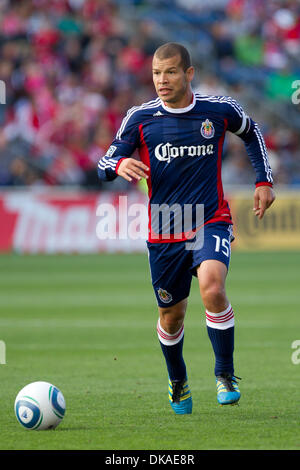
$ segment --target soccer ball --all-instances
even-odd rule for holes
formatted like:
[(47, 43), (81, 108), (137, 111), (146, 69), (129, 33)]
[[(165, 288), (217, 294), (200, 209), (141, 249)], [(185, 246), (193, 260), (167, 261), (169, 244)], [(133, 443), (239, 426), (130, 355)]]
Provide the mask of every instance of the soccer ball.
[(65, 400), (63, 395), (59, 389), (50, 383), (42, 381), (38, 381), (29, 384), (20, 390), (16, 398), (14, 407), (16, 416), (20, 424), (27, 429), (34, 430), (39, 430), (52, 429), (56, 428), (63, 418), (65, 413)]

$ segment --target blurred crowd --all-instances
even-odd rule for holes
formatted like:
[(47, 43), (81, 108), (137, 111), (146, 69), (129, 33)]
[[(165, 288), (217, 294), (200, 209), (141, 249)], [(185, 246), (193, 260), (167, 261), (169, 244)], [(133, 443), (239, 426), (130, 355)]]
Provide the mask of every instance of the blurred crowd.
[[(155, 97), (151, 74), (152, 54), (161, 43), (176, 39), (165, 29), (149, 14), (149, 9), (157, 10), (163, 6), (170, 11), (171, 3), (181, 17), (183, 12), (199, 20), (206, 35), (203, 40), (210, 57), (210, 67), (206, 72), (199, 63), (200, 77), (193, 87), (202, 93), (225, 94), (244, 97), (251, 80), (261, 80), (256, 85), (277, 112), (264, 114), (264, 109), (260, 107), (261, 126), (265, 137), (276, 182), (300, 186), (299, 129), (292, 121), (278, 119), (278, 102), (291, 104), (291, 83), (300, 77), (300, 5), (298, 1), (212, 0), (208, 3), (191, 0), (163, 1), (117, 0), (0, 0), (0, 79), (5, 83), (6, 99), (1, 96), (0, 113), (0, 187), (18, 186), (77, 185), (87, 188), (101, 188), (96, 171), (98, 159), (104, 155), (116, 132), (127, 109)], [(237, 137), (229, 135), (226, 141), (224, 164), (224, 183), (253, 183), (253, 173), (243, 146)], [(135, 12), (141, 12), (134, 24), (121, 12), (133, 6)], [(127, 182), (116, 182), (126, 188)], [(192, 57), (197, 67), (197, 57)]]

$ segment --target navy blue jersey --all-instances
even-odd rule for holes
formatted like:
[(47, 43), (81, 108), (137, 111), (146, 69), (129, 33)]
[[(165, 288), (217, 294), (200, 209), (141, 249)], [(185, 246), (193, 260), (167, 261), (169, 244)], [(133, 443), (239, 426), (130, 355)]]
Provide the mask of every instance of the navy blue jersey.
[[(257, 125), (233, 98), (226, 96), (206, 96), (194, 93), (192, 103), (185, 108), (168, 108), (160, 98), (131, 108), (123, 120), (114, 140), (104, 157), (99, 160), (98, 173), (100, 179), (110, 181), (117, 177), (118, 167), (123, 158), (129, 158), (137, 148), (141, 160), (150, 168), (148, 180), (149, 207), (166, 204), (170, 207), (191, 207), (192, 213), (198, 205), (204, 205), (204, 223), (224, 222), (232, 223), (230, 209), (224, 197), (221, 175), (223, 145), (226, 131), (229, 131), (239, 136), (244, 142), (256, 175), (255, 185), (273, 185), (272, 174), (263, 137)], [(160, 228), (154, 227), (151, 218), (151, 210), (149, 210), (149, 242), (164, 242), (185, 240), (190, 237), (184, 232), (174, 238), (171, 233), (169, 238), (160, 238), (152, 235), (159, 233)], [(193, 230), (197, 221), (194, 220)]]

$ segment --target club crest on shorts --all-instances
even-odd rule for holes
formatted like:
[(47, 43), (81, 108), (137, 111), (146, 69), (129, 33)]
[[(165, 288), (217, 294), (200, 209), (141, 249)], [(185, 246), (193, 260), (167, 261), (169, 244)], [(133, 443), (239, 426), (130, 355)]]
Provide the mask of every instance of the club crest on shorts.
[(207, 119), (206, 120), (202, 122), (201, 128), (200, 130), (203, 137), (208, 139), (213, 137), (215, 133), (215, 130), (212, 122)]
[(172, 300), (172, 295), (165, 290), (161, 288), (159, 288), (157, 292), (159, 297), (162, 302), (167, 303), (171, 302)]

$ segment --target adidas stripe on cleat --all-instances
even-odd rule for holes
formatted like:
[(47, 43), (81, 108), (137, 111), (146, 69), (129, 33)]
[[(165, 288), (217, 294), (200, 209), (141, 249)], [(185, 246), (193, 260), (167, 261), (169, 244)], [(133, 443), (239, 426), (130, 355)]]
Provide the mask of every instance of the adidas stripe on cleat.
[(238, 383), (236, 379), (241, 379), (232, 375), (227, 373), (223, 373), (216, 377), (217, 395), (217, 399), (219, 404), (224, 405), (231, 404), (236, 404), (239, 400), (241, 395), (240, 391), (238, 387)]
[(172, 408), (176, 414), (192, 414), (192, 398), (190, 390), (188, 384), (187, 379), (180, 381), (171, 381), (169, 378), (169, 401)]

